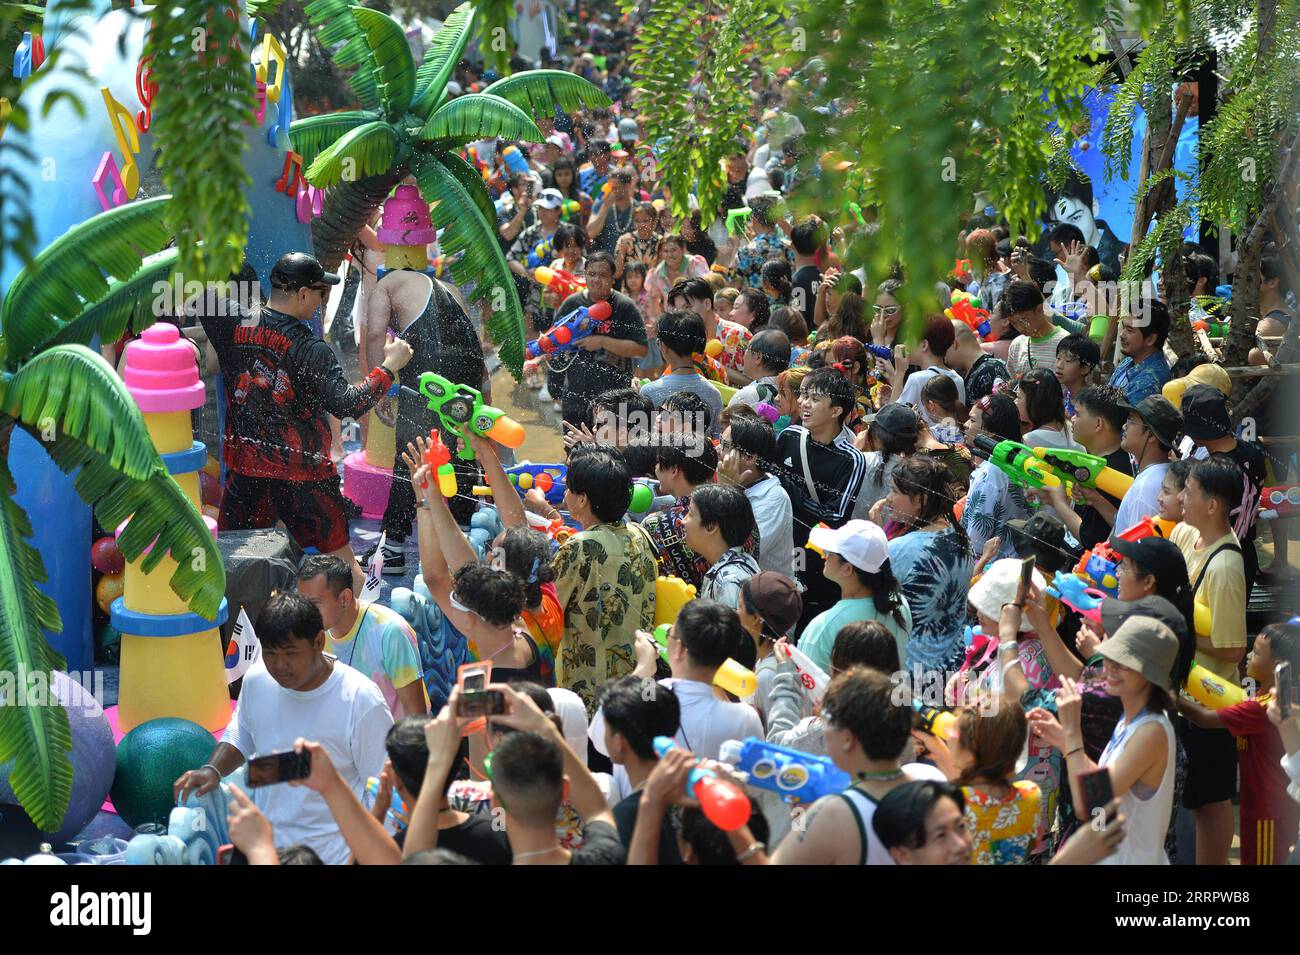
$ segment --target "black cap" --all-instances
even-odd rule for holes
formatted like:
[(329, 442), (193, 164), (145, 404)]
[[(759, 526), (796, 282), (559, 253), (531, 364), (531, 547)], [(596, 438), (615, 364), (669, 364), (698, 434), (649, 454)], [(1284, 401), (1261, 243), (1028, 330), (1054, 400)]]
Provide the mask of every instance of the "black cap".
[(319, 284), (336, 285), (342, 281), (340, 276), (325, 271), (317, 259), (311, 254), (299, 252), (293, 252), (282, 255), (273, 268), (270, 275), (270, 284), (275, 288), (292, 291)]
[(916, 411), (911, 406), (896, 402), (890, 402), (879, 409), (872, 420), (878, 427), (892, 434), (903, 437), (916, 436), (919, 432), (919, 418)]
[(1217, 389), (1208, 385), (1192, 385), (1185, 390), (1182, 398), (1181, 409), (1186, 434), (1196, 441), (1208, 441), (1233, 435), (1233, 427), (1227, 408), (1226, 397)]
[(1027, 518), (1006, 521), (1016, 553), (1023, 557), (1035, 556), (1038, 568), (1044, 573), (1050, 575), (1067, 567), (1073, 560), (1073, 555), (1065, 543), (1065, 525), (1055, 513), (1046, 509), (1040, 509)]
[[(1148, 596), (1132, 601), (1123, 601), (1113, 598), (1104, 598), (1100, 605), (1101, 623), (1108, 635), (1113, 635), (1128, 618), (1138, 616), (1155, 618), (1170, 628), (1181, 643), (1188, 638), (1188, 628), (1186, 619), (1169, 600), (1160, 596)], [(1158, 543), (1171, 543), (1161, 539)]]
[(1176, 447), (1183, 431), (1183, 418), (1170, 402), (1161, 396), (1149, 395), (1133, 405), (1124, 400), (1117, 403), (1120, 407), (1139, 415), (1148, 428), (1160, 443), (1167, 448), (1172, 449)]

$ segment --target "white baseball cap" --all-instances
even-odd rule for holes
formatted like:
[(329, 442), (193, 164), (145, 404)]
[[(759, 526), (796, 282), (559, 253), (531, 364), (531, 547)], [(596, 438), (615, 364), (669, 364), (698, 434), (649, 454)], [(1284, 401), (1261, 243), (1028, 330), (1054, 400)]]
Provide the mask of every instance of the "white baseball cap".
[(877, 573), (889, 558), (888, 541), (882, 528), (871, 521), (859, 519), (849, 521), (838, 529), (816, 526), (809, 532), (809, 544), (825, 553), (834, 553), (855, 567), (867, 573)]
[(563, 205), (564, 199), (563, 195), (559, 190), (552, 188), (547, 188), (542, 191), (540, 196), (536, 203), (537, 206), (547, 209), (559, 209)]

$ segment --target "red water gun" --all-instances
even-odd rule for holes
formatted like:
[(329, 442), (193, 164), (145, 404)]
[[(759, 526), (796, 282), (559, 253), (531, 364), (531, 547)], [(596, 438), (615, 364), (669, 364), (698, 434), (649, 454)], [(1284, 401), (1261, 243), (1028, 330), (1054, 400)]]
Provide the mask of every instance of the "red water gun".
[(454, 470), (450, 462), (451, 458), (451, 452), (443, 442), (437, 428), (430, 431), (429, 446), (425, 455), (425, 461), (436, 475), (439, 487), (445, 498), (453, 498), (457, 492), (457, 484)]
[(1259, 516), (1264, 519), (1272, 519), (1290, 517), (1300, 512), (1300, 485), (1294, 485), (1288, 486), (1283, 485), (1263, 488), (1260, 498), (1260, 504), (1261, 510)]
[(586, 283), (584, 279), (564, 269), (539, 266), (534, 270), (534, 277), (537, 282), (559, 295), (562, 300), (572, 295), (586, 290)]

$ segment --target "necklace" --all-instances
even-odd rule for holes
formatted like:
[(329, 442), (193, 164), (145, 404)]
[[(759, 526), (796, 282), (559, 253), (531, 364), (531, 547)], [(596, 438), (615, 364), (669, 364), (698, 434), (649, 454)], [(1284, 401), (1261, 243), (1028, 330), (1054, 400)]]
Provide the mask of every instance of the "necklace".
[(368, 605), (363, 612), (356, 626), (356, 635), (353, 637), (351, 650), (347, 664), (350, 668), (358, 646), (357, 645), (360, 641), (362, 629), (361, 626), (369, 609)]
[(547, 849), (513, 854), (513, 861), (517, 862), (522, 859), (539, 856), (548, 855), (562, 850), (562, 847), (557, 845)]
[(517, 633), (512, 630), (510, 638), (505, 644), (486, 656), (479, 658), (479, 662), (490, 660), (506, 650), (514, 646), (518, 638)]
[(620, 220), (619, 211), (616, 204), (612, 204), (611, 209), (616, 230), (620, 234), (626, 232), (631, 224), (632, 214), (632, 207), (630, 204), (627, 214), (626, 220)]
[(858, 781), (885, 781), (900, 778), (905, 774), (901, 768), (896, 769), (887, 771), (867, 771), (855, 773)]

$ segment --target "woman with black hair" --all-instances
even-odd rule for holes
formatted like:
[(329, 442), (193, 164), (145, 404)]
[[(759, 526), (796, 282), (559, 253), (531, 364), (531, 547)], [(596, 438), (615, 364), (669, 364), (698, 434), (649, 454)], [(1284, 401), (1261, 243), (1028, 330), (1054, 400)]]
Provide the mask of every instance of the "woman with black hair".
[(580, 207), (577, 217), (568, 216), (569, 221), (576, 221), (584, 231), (593, 205), (592, 197), (581, 190), (576, 165), (572, 157), (563, 154), (552, 167), (553, 187), (559, 190), (566, 199), (578, 202)]
[(784, 259), (770, 258), (761, 266), (760, 273), (761, 290), (767, 295), (771, 308), (790, 305), (793, 291), (792, 274), (789, 262)]
[(1083, 451), (1083, 446), (1074, 441), (1067, 426), (1063, 390), (1052, 368), (1040, 367), (1028, 371), (1018, 382), (1015, 391), (1015, 402), (1023, 435), (1019, 440), (1030, 447), (1049, 447)]
[(955, 500), (949, 471), (941, 462), (925, 456), (914, 456), (902, 462), (894, 471), (891, 490), (880, 507), (873, 509), (873, 520), (878, 512), (904, 527), (904, 532), (889, 542), (889, 561), (912, 614), (912, 628), (906, 647), (905, 667), (916, 675), (955, 670), (963, 651), (963, 629), (972, 564), (966, 533), (954, 515)]
[[(998, 541), (990, 560), (1016, 556), (1015, 544), (1007, 530), (1007, 521), (1028, 519), (1030, 510), (1021, 487), (1010, 481), (1008, 475), (985, 459), (972, 473), (961, 518), (962, 525), (968, 536), (971, 553), (981, 554), (993, 539)], [(984, 435), (996, 440), (1020, 441), (1020, 421), (1016, 403), (1004, 394), (992, 394), (980, 399), (972, 408), (966, 424), (965, 435), (967, 446), (974, 447), (976, 438)]]
[(552, 550), (548, 535), (529, 527), (515, 526), (505, 531), (500, 544), (504, 567), (522, 586), (524, 602), (519, 616), (539, 649), (541, 657), (541, 682), (547, 686), (554, 685), (554, 661), (563, 637), (564, 623), (563, 609), (559, 604), (554, 582), (554, 573), (550, 565)]

